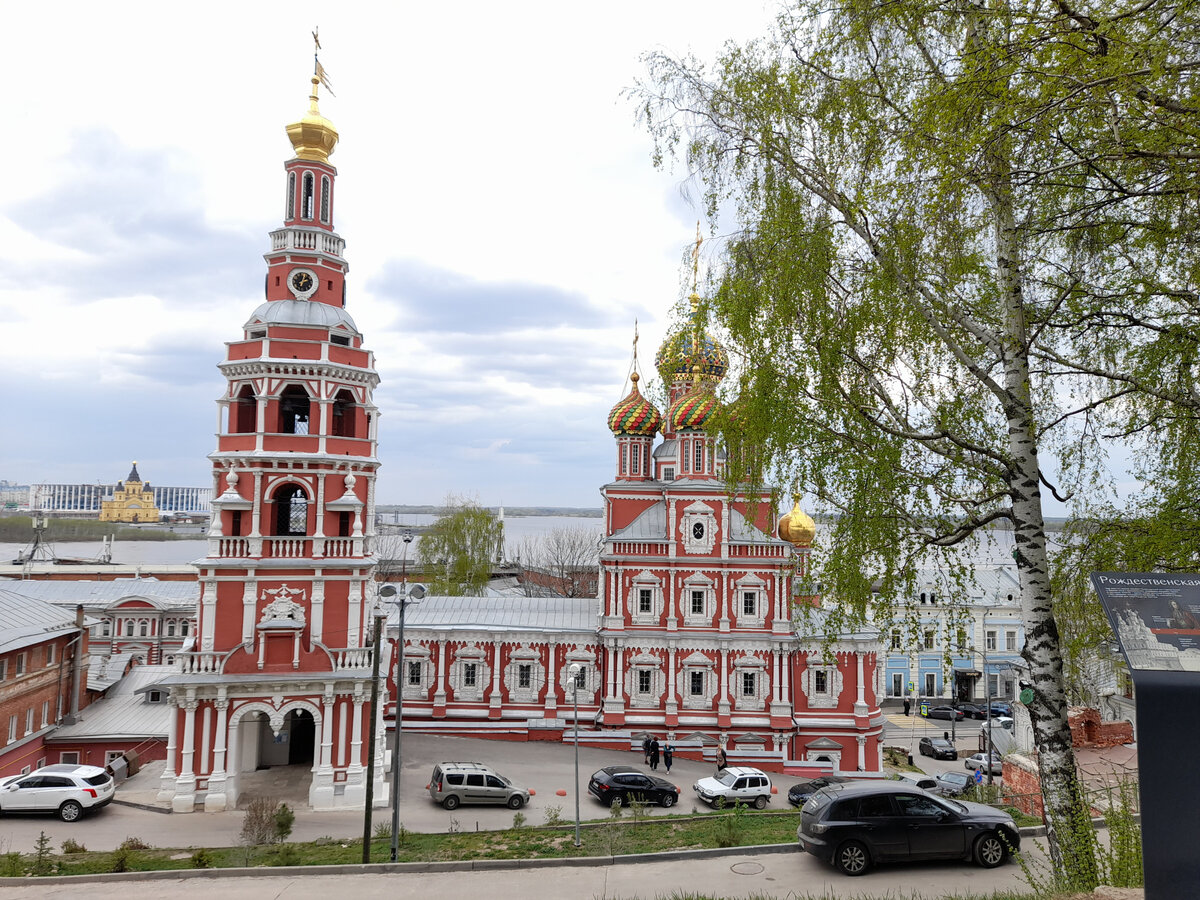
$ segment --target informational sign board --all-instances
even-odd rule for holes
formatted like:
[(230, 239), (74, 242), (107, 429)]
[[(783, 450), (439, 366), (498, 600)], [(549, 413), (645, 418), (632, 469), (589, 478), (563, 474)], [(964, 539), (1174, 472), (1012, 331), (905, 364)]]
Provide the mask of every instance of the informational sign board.
[(1146, 900), (1200, 900), (1200, 828), (1200, 779), (1178, 777), (1178, 760), (1191, 758), (1200, 744), (1200, 718), (1190, 713), (1200, 707), (1200, 573), (1092, 573), (1091, 580), (1110, 622), (1133, 679), (1137, 712), (1138, 784), (1142, 822), (1143, 865)]

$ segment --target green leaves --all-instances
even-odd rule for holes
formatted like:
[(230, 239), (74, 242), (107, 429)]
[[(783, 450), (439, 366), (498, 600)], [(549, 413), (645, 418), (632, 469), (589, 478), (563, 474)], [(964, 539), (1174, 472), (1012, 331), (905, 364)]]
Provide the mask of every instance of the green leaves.
[(423, 567), (433, 593), (444, 596), (478, 596), (486, 588), (493, 562), (498, 561), (503, 553), (503, 526), (493, 513), (464, 498), (448, 497), (445, 504), (448, 510), (421, 537), (417, 558)]

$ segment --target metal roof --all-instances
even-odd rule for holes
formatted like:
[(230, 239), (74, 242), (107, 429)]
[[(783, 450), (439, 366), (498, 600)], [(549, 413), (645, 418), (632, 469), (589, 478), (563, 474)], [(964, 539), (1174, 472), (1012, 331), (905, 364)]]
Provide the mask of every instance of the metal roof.
[(38, 599), (26, 597), (0, 586), (0, 654), (41, 643), (61, 634), (74, 632), (76, 627), (74, 611)]
[[(600, 611), (600, 602), (597, 598), (491, 597), (453, 597), (427, 596), (421, 602), (408, 604), (405, 614), (406, 628), (471, 630), (476, 629), (504, 631), (580, 632), (595, 637)], [(388, 628), (398, 628), (398, 609), (394, 605), (389, 609)]]
[(107, 608), (129, 599), (144, 599), (160, 609), (194, 612), (199, 602), (200, 588), (198, 581), (162, 581), (149, 577), (135, 577), (106, 581), (84, 580), (23, 580), (0, 583), (0, 589), (60, 606), (83, 605), (94, 610)]
[(731, 508), (730, 513), (730, 541), (735, 543), (774, 544), (788, 546), (787, 542), (783, 541), (776, 537), (763, 531), (757, 526), (752, 523), (737, 508)]
[(133, 652), (127, 652), (104, 656), (91, 656), (88, 661), (87, 678), (87, 687), (89, 691), (100, 692), (105, 691), (121, 679), (127, 666), (137, 654)]
[(48, 742), (76, 740), (166, 738), (172, 708), (165, 702), (151, 703), (146, 696), (138, 694), (138, 690), (162, 680), (177, 671), (175, 666), (157, 665), (135, 666), (106, 696), (82, 710), (79, 718), (74, 724), (61, 726), (48, 738)]
[(631, 523), (623, 529), (610, 536), (607, 540), (651, 540), (662, 541), (667, 539), (666, 512), (666, 504), (662, 501), (658, 501), (644, 511)]

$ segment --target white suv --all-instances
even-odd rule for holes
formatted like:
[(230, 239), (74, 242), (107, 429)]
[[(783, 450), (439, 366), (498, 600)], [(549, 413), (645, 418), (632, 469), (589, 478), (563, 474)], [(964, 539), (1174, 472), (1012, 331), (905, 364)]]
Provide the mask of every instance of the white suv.
[(26, 775), (10, 776), (0, 780), (0, 813), (13, 813), (56, 812), (64, 822), (73, 822), (79, 819), (85, 811), (102, 807), (111, 801), (115, 793), (115, 781), (105, 769), (89, 765), (57, 764), (44, 767)]
[(737, 802), (752, 804), (759, 809), (763, 809), (771, 799), (772, 784), (766, 773), (756, 768), (742, 767), (729, 767), (722, 770), (714, 777), (707, 777), (700, 780), (693, 785), (694, 790), (702, 800), (711, 805), (715, 805), (723, 799), (725, 805), (730, 806)]

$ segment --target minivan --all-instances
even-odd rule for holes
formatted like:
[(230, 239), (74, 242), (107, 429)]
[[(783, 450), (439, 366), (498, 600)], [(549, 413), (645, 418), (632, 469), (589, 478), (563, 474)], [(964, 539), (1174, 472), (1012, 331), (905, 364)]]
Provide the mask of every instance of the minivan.
[(440, 803), (446, 810), (453, 810), (463, 803), (474, 804), (501, 804), (515, 810), (519, 809), (529, 801), (531, 795), (528, 789), (514, 785), (506, 778), (487, 766), (476, 762), (448, 762), (436, 763), (428, 787), (429, 793), (434, 802)]

